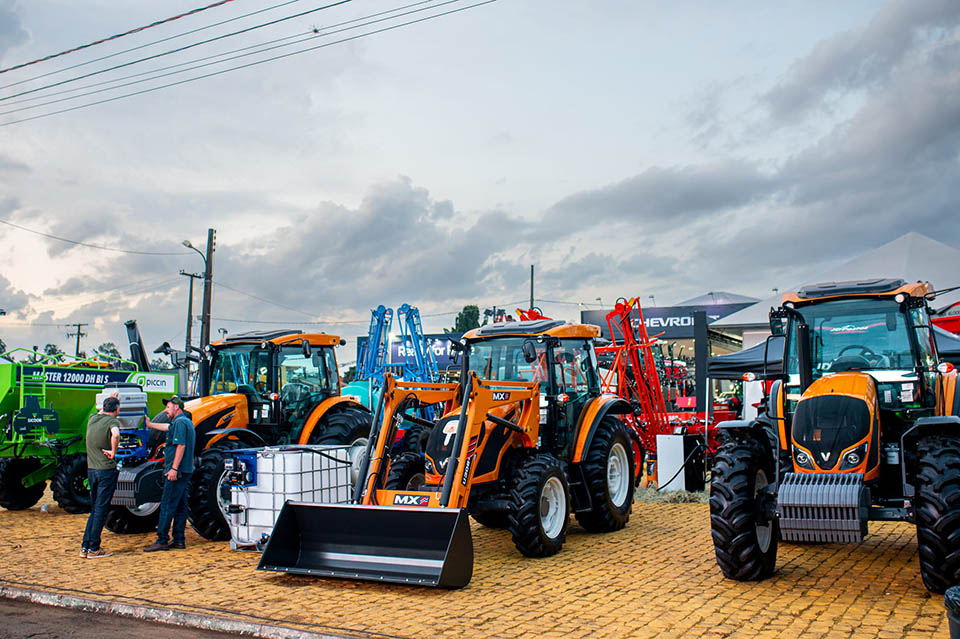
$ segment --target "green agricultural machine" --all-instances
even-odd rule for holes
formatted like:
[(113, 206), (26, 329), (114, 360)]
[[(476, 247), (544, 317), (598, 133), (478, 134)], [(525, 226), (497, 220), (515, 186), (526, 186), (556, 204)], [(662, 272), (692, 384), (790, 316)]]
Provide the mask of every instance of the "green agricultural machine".
[[(49, 480), (55, 501), (68, 513), (89, 512), (90, 504), (84, 436), (88, 418), (97, 411), (94, 398), (106, 384), (121, 382), (139, 384), (148, 395), (148, 410), (152, 415), (163, 409), (162, 398), (177, 393), (177, 377), (173, 374), (142, 372), (135, 363), (125, 360), (116, 361), (134, 370), (115, 370), (110, 363), (63, 356), (65, 362), (25, 349), (16, 349), (0, 355), (4, 360), (0, 365), (0, 506), (9, 510), (28, 509), (39, 501)], [(30, 362), (13, 362), (19, 353), (26, 353)]]

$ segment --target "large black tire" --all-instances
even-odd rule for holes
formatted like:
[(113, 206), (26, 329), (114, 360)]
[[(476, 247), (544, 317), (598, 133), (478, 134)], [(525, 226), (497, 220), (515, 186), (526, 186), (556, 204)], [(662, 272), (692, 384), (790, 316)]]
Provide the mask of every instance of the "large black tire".
[(132, 509), (126, 506), (111, 506), (106, 518), (105, 527), (112, 532), (118, 534), (134, 534), (152, 532), (156, 531), (159, 519), (159, 502)]
[(430, 434), (431, 429), (419, 424), (413, 424), (410, 422), (406, 422), (404, 435), (401, 442), (401, 448), (403, 453), (414, 453), (421, 454), (425, 452), (426, 448), (426, 444)]
[(712, 475), (710, 497), (711, 527), (717, 561), (725, 577), (741, 581), (761, 580), (772, 575), (775, 569), (778, 535), (776, 516), (764, 521), (759, 517), (762, 510), (758, 493), (772, 480), (774, 471), (771, 461), (760, 443), (750, 439), (730, 439), (721, 445), (717, 453)]
[(634, 460), (632, 443), (624, 425), (615, 418), (605, 417), (597, 429), (582, 464), (582, 468), (591, 500), (592, 510), (576, 513), (576, 518), (582, 527), (591, 532), (609, 532), (622, 529), (629, 519), (632, 507), (634, 488)]
[(527, 557), (546, 557), (555, 554), (562, 548), (569, 522), (570, 504), (570, 492), (565, 472), (559, 460), (548, 454), (536, 454), (518, 463), (510, 493), (511, 509), (509, 516), (509, 529), (518, 550)]
[(91, 509), (91, 496), (88, 479), (88, 470), (86, 454), (75, 454), (63, 458), (61, 462), (56, 468), (50, 480), (50, 485), (53, 497), (61, 509), (71, 514), (89, 513)]
[(421, 490), (426, 480), (423, 456), (415, 453), (403, 453), (392, 461), (385, 485), (386, 490), (393, 490), (416, 491)]
[(948, 436), (922, 438), (918, 444), (918, 468), (915, 507), (921, 578), (929, 591), (942, 594), (947, 588), (960, 584), (960, 438)]
[(314, 429), (309, 438), (308, 443), (320, 445), (345, 445), (350, 447), (350, 456), (352, 465), (351, 474), (351, 482), (356, 483), (366, 452), (371, 422), (371, 413), (361, 406), (346, 405), (326, 414)]
[(229, 540), (231, 536), (229, 526), (221, 510), (219, 500), (229, 500), (229, 493), (223, 495), (220, 491), (220, 480), (224, 472), (224, 462), (228, 454), (222, 449), (207, 449), (195, 461), (195, 466), (188, 497), (189, 521), (198, 534), (208, 540), (217, 541)]
[(46, 489), (46, 481), (40, 482), (30, 487), (23, 487), (22, 482), (23, 477), (39, 469), (41, 465), (40, 460), (35, 458), (0, 458), (0, 507), (10, 510), (23, 510), (31, 507), (39, 501)]

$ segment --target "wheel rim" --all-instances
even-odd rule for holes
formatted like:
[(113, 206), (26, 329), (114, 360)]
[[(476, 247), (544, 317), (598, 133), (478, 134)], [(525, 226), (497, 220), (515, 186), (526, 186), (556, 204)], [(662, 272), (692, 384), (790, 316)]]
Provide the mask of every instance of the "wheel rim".
[(158, 510), (160, 506), (160, 502), (148, 502), (150, 503), (145, 503), (139, 506), (127, 506), (127, 510), (133, 515), (137, 517), (145, 517), (151, 515)]
[(360, 474), (363, 463), (366, 457), (366, 452), (368, 440), (365, 436), (354, 440), (350, 445), (348, 452), (351, 463), (351, 482), (355, 485)]
[[(764, 525), (757, 521), (755, 528), (758, 546), (763, 553), (767, 552), (770, 547), (773, 535), (773, 526), (772, 521), (767, 521)], [(755, 476), (753, 496), (756, 503), (758, 494), (770, 483), (764, 471), (758, 469)]]
[(562, 529), (566, 514), (565, 501), (565, 492), (562, 483), (558, 477), (552, 476), (544, 483), (540, 499), (540, 516), (541, 526), (545, 535), (550, 538), (556, 538)]
[(629, 471), (629, 461), (626, 450), (620, 442), (615, 442), (610, 451), (607, 464), (607, 489), (612, 503), (617, 507), (622, 507), (628, 495), (630, 482)]
[(417, 491), (422, 489), (425, 484), (425, 473), (416, 473), (408, 479), (405, 489), (409, 491)]

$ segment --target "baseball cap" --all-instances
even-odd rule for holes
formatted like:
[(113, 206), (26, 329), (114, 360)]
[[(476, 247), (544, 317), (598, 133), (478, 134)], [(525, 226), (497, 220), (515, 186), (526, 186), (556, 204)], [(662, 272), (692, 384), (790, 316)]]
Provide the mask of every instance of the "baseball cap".
[(182, 409), (186, 406), (184, 402), (179, 396), (173, 396), (167, 399), (163, 399), (164, 406), (165, 405), (172, 402), (174, 404), (178, 406)]

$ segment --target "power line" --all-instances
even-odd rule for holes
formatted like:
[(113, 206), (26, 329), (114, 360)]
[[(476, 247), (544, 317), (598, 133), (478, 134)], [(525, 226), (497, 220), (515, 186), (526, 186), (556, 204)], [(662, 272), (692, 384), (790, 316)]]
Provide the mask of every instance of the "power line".
[(61, 237), (27, 228), (5, 220), (0, 220), (0, 224), (4, 224), (20, 230), (63, 242), (95, 249), (129, 254), (159, 256), (186, 255), (189, 253), (183, 252), (153, 252), (114, 248), (91, 244)]
[[(327, 26), (322, 33), (315, 29), (220, 53), (121, 77), (54, 92), (47, 92), (40, 95), (10, 102), (5, 102), (14, 96), (8, 96), (0, 99), (4, 106), (12, 106), (111, 84), (124, 83), (119, 85), (82, 93), (67, 97), (0, 112), (1, 116), (103, 93), (215, 65), (316, 39), (378, 23), (460, 1), (461, 0), (448, 0), (439, 4), (403, 13), (396, 13), (417, 6), (434, 2), (436, 0), (422, 0), (412, 4)], [(332, 29), (382, 16), (395, 12), (394, 16), (372, 20), (346, 28), (329, 31)], [(218, 58), (226, 58), (215, 62), (200, 64)], [(283, 45), (269, 46), (285, 41), (290, 41)], [(168, 73), (162, 72), (180, 68), (187, 67)], [(144, 76), (153, 76), (138, 80), (133, 80)], [(247, 52), (241, 55), (232, 55)]]
[(218, 281), (215, 281), (213, 285), (224, 288), (259, 301), (305, 315), (309, 317), (316, 317), (317, 314), (304, 311), (250, 293), (240, 290)]
[(268, 325), (291, 325), (295, 324), (314, 325), (366, 325), (370, 322), (367, 319), (354, 321), (339, 320), (333, 321), (304, 321), (300, 320), (280, 321), (252, 320), (244, 319), (213, 317), (211, 319), (216, 321), (255, 324)]
[(52, 88), (112, 71), (131, 66), (147, 61), (185, 51), (190, 49), (269, 26), (317, 12), (347, 3), (352, 0), (340, 0), (333, 3), (257, 25), (197, 42), (149, 56), (126, 62), (61, 81), (12, 94), (0, 99), (2, 101)]
[(11, 67), (0, 69), (0, 73), (4, 73), (59, 57), (132, 34), (188, 16), (232, 2), (234, 0), (220, 0), (207, 6), (194, 9), (190, 11), (143, 26), (121, 33), (117, 34), (86, 44), (82, 45), (57, 53)]
[(38, 80), (47, 77), (123, 55), (132, 52), (206, 30), (255, 15), (301, 1), (299, 0), (288, 0), (279, 4), (208, 25), (177, 34), (107, 55), (29, 78), (6, 85), (1, 85), (0, 89), (4, 89)]
[(152, 92), (235, 71), (282, 59), (355, 40), (438, 18), (496, 2), (498, 0), (485, 0), (474, 4), (364, 33), (323, 44), (272, 57), (198, 76), (105, 99), (8, 122), (0, 123), (0, 127), (41, 119), (60, 114), (74, 111)]

